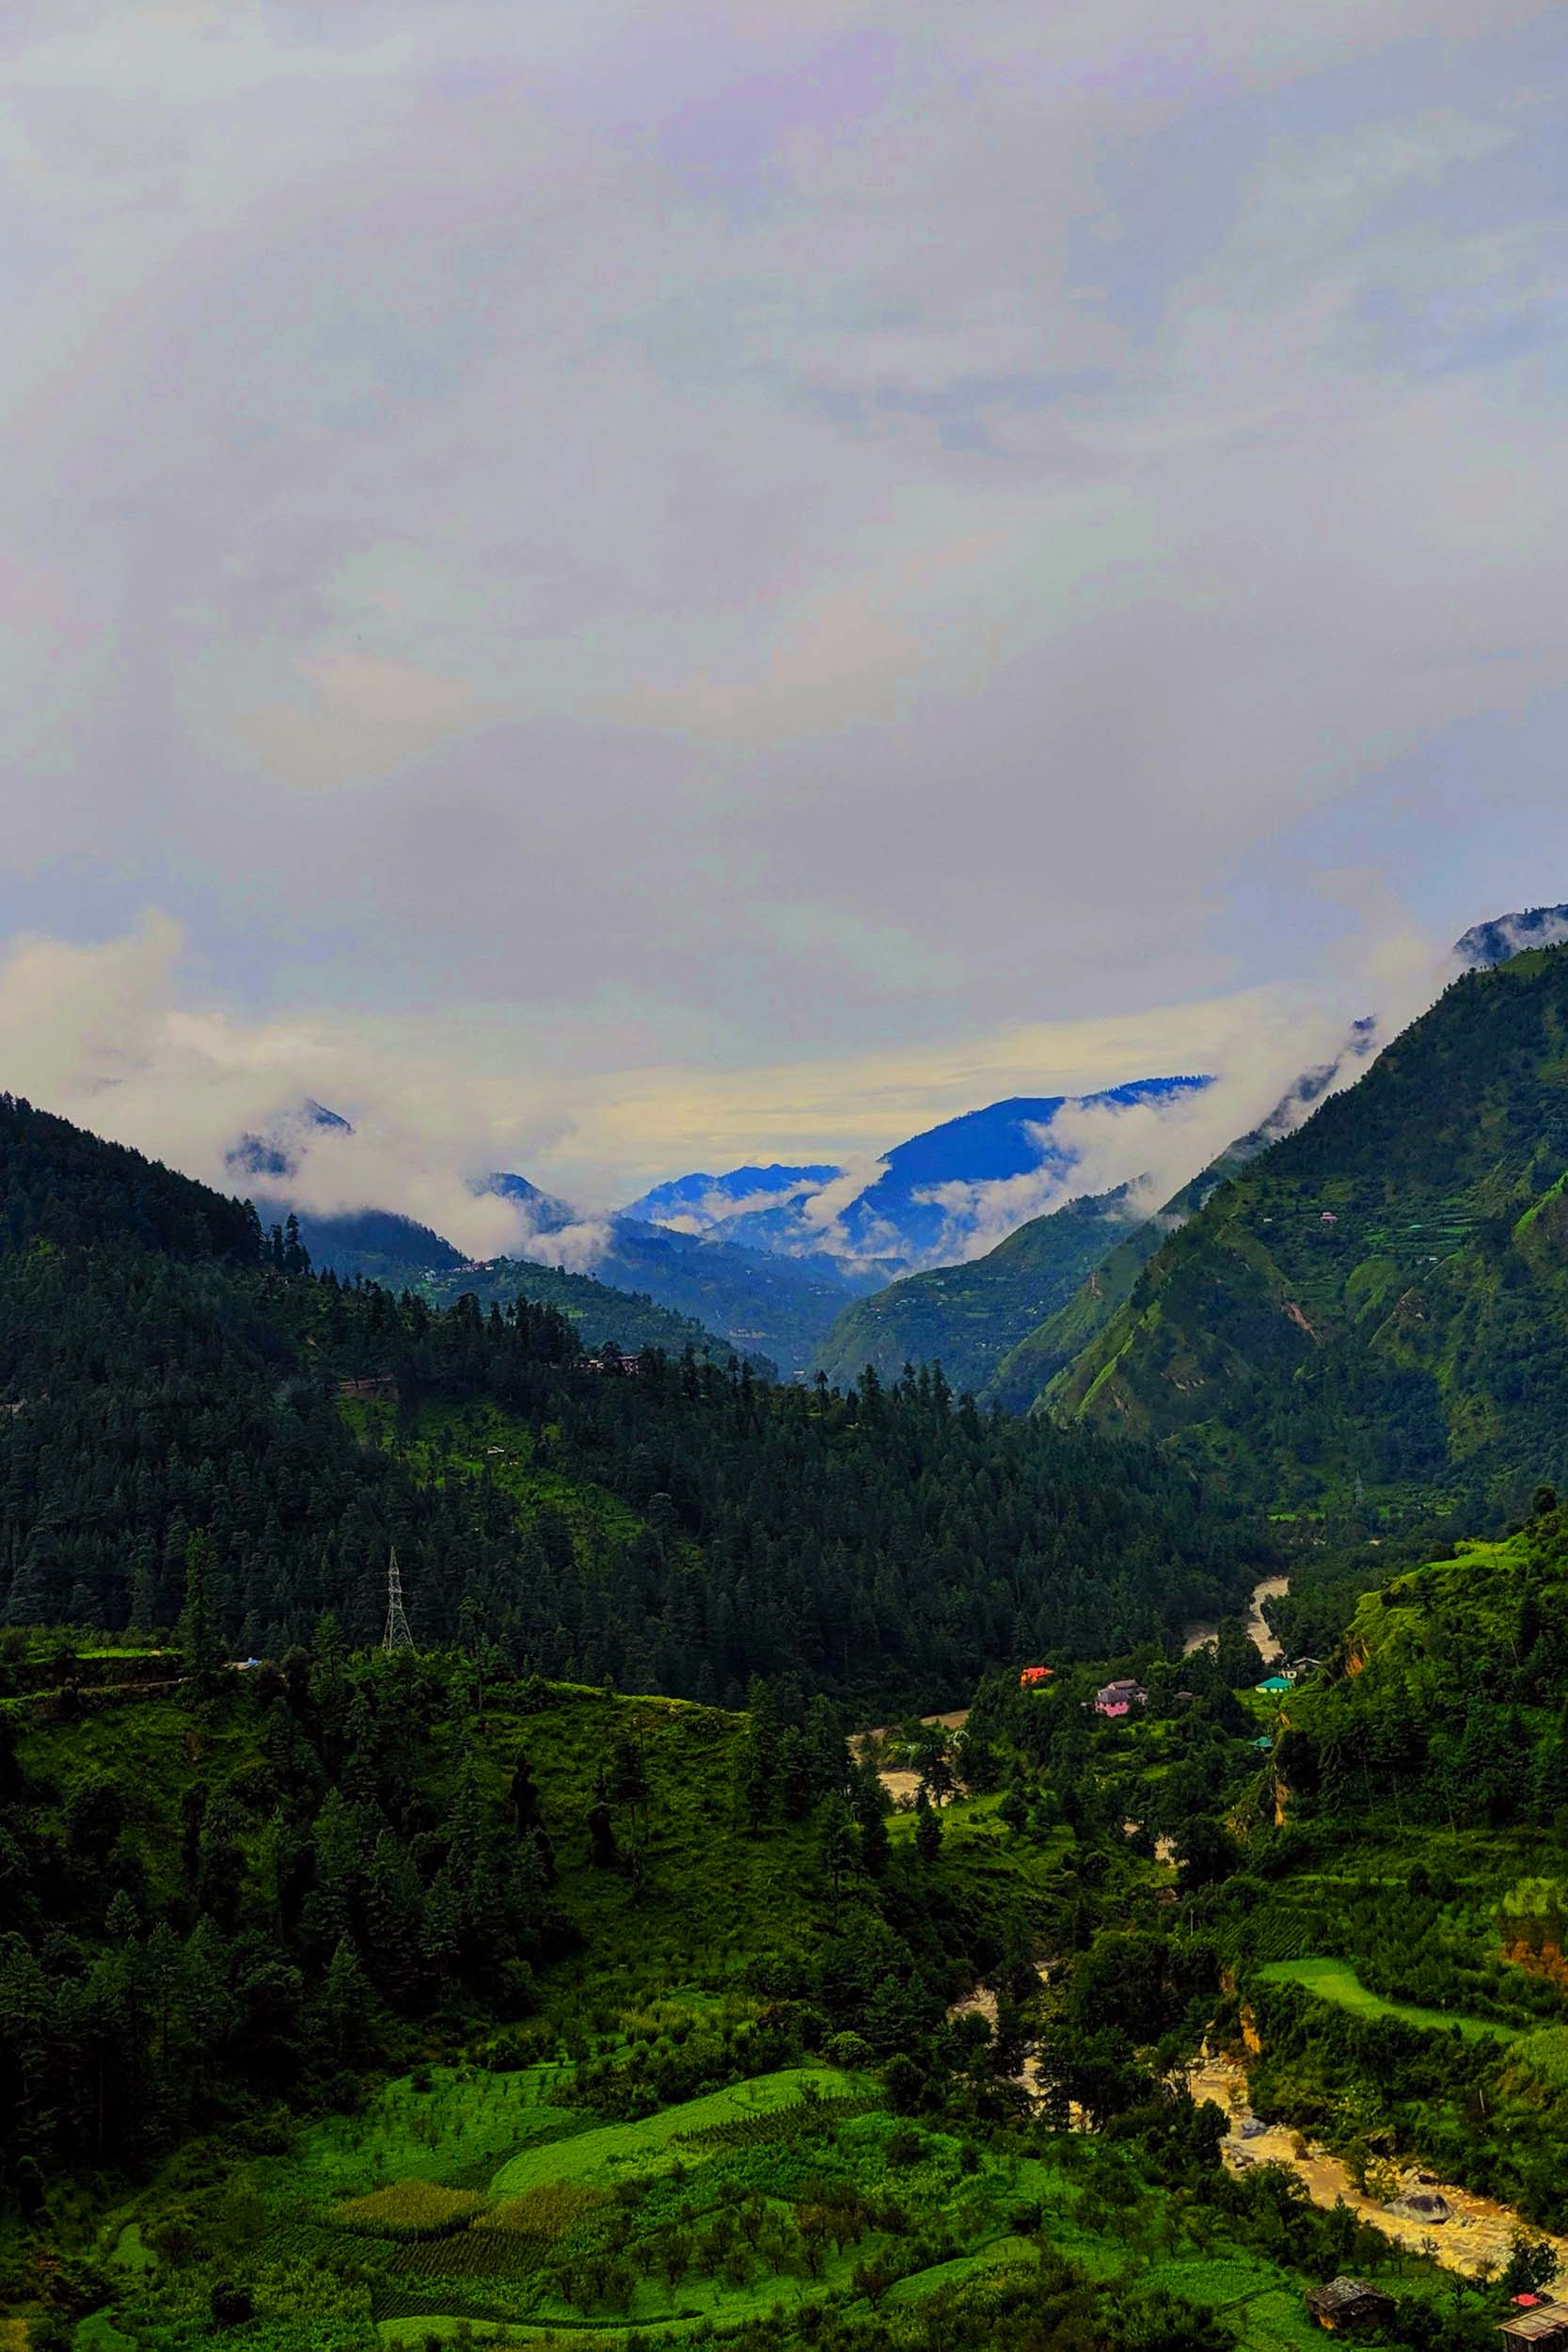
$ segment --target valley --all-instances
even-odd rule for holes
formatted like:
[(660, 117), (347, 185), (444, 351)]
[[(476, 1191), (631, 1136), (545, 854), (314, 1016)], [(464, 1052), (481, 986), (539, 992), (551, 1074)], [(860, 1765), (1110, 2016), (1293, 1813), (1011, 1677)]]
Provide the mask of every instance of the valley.
[[(10, 1563), (0, 1641), (0, 2090), (16, 2122), (0, 2178), (0, 2311), (28, 2352), (279, 2352), (455, 2344), (734, 2344), (743, 2352), (932, 2352), (950, 2344), (1308, 2352), (1310, 2289), (1347, 2271), (1386, 2298), (1386, 2340), (1418, 2352), (1481, 2352), (1515, 2295), (1550, 2289), (1568, 2249), (1568, 1897), (1560, 1847), (1568, 1809), (1568, 1528), (1547, 1368), (1508, 1438), (1468, 1434), (1432, 1488), (1306, 1486), (1262, 1506), (1255, 1473), (1328, 1426), (1372, 1444), (1349, 1356), (1320, 1394), (1296, 1359), (1353, 1311), (1298, 1267), (1236, 1411), (1195, 1420), (1142, 1432), (1093, 1402), (1134, 1372), (1168, 1285), (1223, 1246), (1258, 1279), (1302, 1153), (1421, 1155), (1390, 1109), (1423, 1055), (1453, 1066), (1461, 1115), (1509, 1162), (1506, 1217), (1472, 1168), (1467, 1208), (1409, 1220), (1448, 1252), (1400, 1250), (1386, 1209), (1374, 1233), (1396, 1285), (1471, 1282), (1466, 1394), (1557, 1265), (1542, 1146), (1527, 1209), (1509, 1137), (1534, 1132), (1544, 1085), (1517, 1008), (1554, 1035), (1563, 961), (1528, 954), (1464, 982), (1362, 1081), (1231, 1173), (1109, 1291), (1080, 1410), (987, 1411), (932, 1367), (790, 1385), (657, 1309), (562, 1274), (536, 1297), (468, 1266), (398, 1291), (312, 1270), (295, 1232), (13, 1099), (0, 1106), (0, 1477)], [(1323, 1172), (1307, 1189), (1320, 1254), (1356, 1224), (1350, 1189)], [(1502, 1040), (1476, 1080), (1466, 1052), (1480, 989)], [(1517, 1459), (1530, 1489), (1502, 1524), (1490, 1479)], [(395, 1549), (407, 1619), (388, 1620), (387, 1569)]]
[(1561, 0), (581, 4), (541, 0), (9, 0), (4, 8), (3, 934), (0, 938), (0, 2352), (1568, 2352), (1568, 7)]

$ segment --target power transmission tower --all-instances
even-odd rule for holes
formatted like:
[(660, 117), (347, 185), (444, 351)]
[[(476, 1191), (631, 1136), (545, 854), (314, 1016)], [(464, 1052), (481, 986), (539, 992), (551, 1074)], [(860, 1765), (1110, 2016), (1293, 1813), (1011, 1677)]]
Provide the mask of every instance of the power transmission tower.
[(415, 1646), (404, 1606), (401, 1574), (394, 1547), (389, 1555), (388, 1588), (388, 1614), (382, 1648), (388, 1654), (400, 1650), (412, 1650)]

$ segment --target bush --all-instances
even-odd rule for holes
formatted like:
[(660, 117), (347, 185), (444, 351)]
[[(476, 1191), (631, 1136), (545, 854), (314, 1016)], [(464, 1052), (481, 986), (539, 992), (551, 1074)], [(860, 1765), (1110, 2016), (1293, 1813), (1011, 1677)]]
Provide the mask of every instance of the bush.
[(248, 2290), (228, 2281), (214, 2282), (210, 2297), (210, 2312), (214, 2327), (226, 2328), (248, 2322), (254, 2315), (253, 2299)]
[(822, 2053), (829, 2063), (845, 2072), (863, 2071), (871, 2065), (874, 2055), (868, 2042), (858, 2033), (847, 2030), (832, 2035)]

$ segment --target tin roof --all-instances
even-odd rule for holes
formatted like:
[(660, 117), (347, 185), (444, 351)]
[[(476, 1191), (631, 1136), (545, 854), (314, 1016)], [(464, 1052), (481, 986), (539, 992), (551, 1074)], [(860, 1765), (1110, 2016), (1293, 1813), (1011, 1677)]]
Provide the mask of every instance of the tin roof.
[(1521, 2312), (1499, 2324), (1499, 2332), (1513, 2340), (1522, 2342), (1551, 2338), (1559, 2334), (1568, 2334), (1568, 2303), (1554, 2301), (1540, 2304), (1536, 2309)]

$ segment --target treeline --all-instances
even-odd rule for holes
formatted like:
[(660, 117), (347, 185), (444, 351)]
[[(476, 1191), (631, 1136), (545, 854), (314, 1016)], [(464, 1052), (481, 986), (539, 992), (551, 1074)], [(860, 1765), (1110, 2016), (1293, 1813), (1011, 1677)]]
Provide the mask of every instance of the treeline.
[[(384, 1615), (387, 1554), (397, 1546), (420, 1644), (493, 1642), (519, 1668), (736, 1705), (752, 1677), (791, 1676), (843, 1696), (935, 1697), (962, 1690), (990, 1661), (1023, 1651), (1087, 1655), (1159, 1638), (1238, 1590), (1245, 1529), (1153, 1453), (1085, 1433), (983, 1417), (934, 1373), (850, 1391), (775, 1389), (738, 1368), (650, 1355), (636, 1377), (591, 1372), (563, 1316), (521, 1299), (483, 1313), (471, 1296), (436, 1311), (416, 1297), (309, 1275), (293, 1235), (263, 1236), (252, 1212), (66, 1128), (11, 1102), (0, 1133), (0, 1557), (6, 1622), (159, 1629), (178, 1616), (191, 1535), (209, 1543), (216, 1619), (234, 1653), (278, 1656), (332, 1609), (354, 1646), (375, 1640)], [(504, 1416), (507, 1445), (452, 1448), (451, 1409)], [(507, 1481), (490, 1455), (526, 1454), (530, 1477)]]

